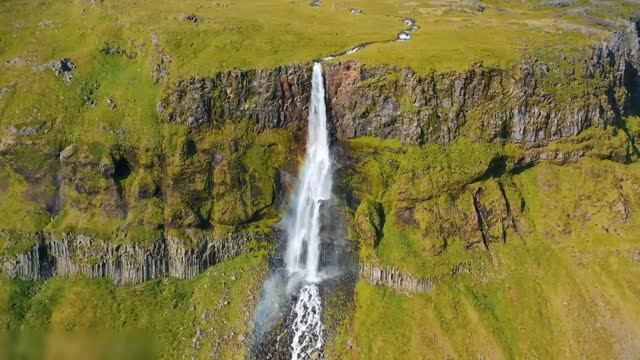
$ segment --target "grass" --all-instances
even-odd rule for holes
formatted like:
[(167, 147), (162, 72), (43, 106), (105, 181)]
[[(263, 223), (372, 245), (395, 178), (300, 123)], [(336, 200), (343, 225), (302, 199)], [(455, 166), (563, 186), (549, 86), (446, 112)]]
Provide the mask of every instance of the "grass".
[[(553, 8), (527, 2), (504, 1), (500, 0), (482, 2), (486, 7), (483, 12), (475, 11), (473, 2), (457, 1), (416, 1), (407, 3), (393, 0), (373, 1), (353, 1), (350, 6), (361, 8), (369, 15), (390, 15), (413, 18), (420, 27), (408, 42), (381, 44), (367, 48), (351, 56), (370, 64), (407, 66), (419, 72), (436, 71), (458, 71), (468, 69), (472, 63), (481, 62), (487, 66), (506, 67), (518, 61), (526, 54), (537, 55), (542, 52), (551, 53), (553, 61), (559, 60), (557, 54), (579, 55), (585, 47), (606, 37), (609, 30), (605, 26), (594, 24), (596, 19), (612, 19), (637, 13), (638, 9), (632, 5), (621, 1), (595, 6), (588, 1), (576, 1), (564, 8)], [(592, 12), (587, 16), (573, 16), (570, 11), (587, 6)]]
[(356, 289), (356, 310), (344, 326), (344, 330), (333, 345), (334, 358), (363, 358), (398, 359), (405, 358), (436, 359), (445, 357), (468, 358), (487, 356), (494, 358), (575, 358), (586, 354), (595, 358), (624, 356), (638, 351), (640, 329), (635, 309), (640, 305), (637, 296), (640, 290), (635, 279), (638, 275), (638, 268), (632, 262), (629, 248), (637, 237), (637, 232), (621, 240), (613, 236), (600, 236), (596, 244), (581, 236), (559, 245), (554, 240), (533, 235), (525, 241), (514, 241), (494, 251), (498, 266), (487, 266), (479, 273), (462, 273), (437, 283), (432, 293), (416, 295), (401, 295), (387, 288), (370, 285), (361, 280)]
[[(358, 192), (358, 196), (382, 198), (386, 219), (380, 244), (374, 248), (365, 243), (361, 244), (361, 260), (383, 266), (391, 266), (419, 277), (434, 279), (433, 291), (426, 294), (401, 294), (382, 286), (372, 286), (362, 279), (356, 287), (355, 310), (347, 314), (328, 350), (332, 358), (426, 359), (491, 357), (500, 359), (529, 358), (623, 357), (640, 349), (637, 309), (640, 290), (636, 280), (640, 270), (633, 259), (637, 251), (640, 225), (636, 214), (640, 201), (635, 184), (639, 182), (640, 168), (637, 162), (624, 164), (602, 159), (602, 155), (626, 151), (625, 134), (593, 129), (578, 137), (551, 144), (548, 148), (563, 151), (585, 150), (592, 156), (564, 164), (542, 162), (531, 168), (511, 172), (509, 168), (472, 180), (461, 189), (444, 186), (438, 198), (408, 202), (395, 197), (393, 189), (405, 168), (389, 181), (389, 189), (370, 193)], [(506, 242), (489, 242), (489, 252), (480, 247), (467, 248), (468, 239), (460, 238), (467, 226), (477, 226), (470, 217), (460, 223), (456, 221), (473, 210), (472, 194), (480, 187), (486, 189), (481, 203), (491, 207), (494, 219), (500, 215), (499, 201), (508, 201), (514, 225), (506, 225)], [(363, 147), (363, 154), (373, 161), (387, 164), (386, 156), (395, 157), (393, 144), (362, 139), (348, 142), (347, 146)], [(416, 210), (408, 224), (395, 214), (399, 202)], [(444, 238), (447, 247), (435, 254), (423, 249), (436, 237)], [(497, 152), (497, 156), (521, 156), (522, 152), (511, 145)], [(465, 173), (463, 162), (450, 159), (447, 164)], [(367, 182), (370, 174), (359, 172), (353, 183)], [(431, 176), (414, 177), (414, 188)], [(442, 148), (429, 151), (433, 153), (452, 151)], [(634, 128), (636, 120), (630, 119), (629, 128)], [(403, 169), (401, 159), (395, 169)], [(490, 235), (494, 228), (489, 224), (487, 230)]]
[(211, 356), (228, 359), (242, 358), (247, 347), (254, 301), (266, 270), (266, 255), (262, 252), (254, 252), (217, 265), (191, 280), (162, 279), (135, 286), (115, 287), (107, 280), (79, 278), (66, 279), (55, 278), (44, 283), (0, 279), (0, 331), (11, 343), (0, 351), (9, 358), (67, 357), (79, 354), (93, 358), (175, 358), (187, 354), (200, 358)]
[[(374, 201), (381, 202), (385, 221), (380, 235), (367, 231), (367, 216), (361, 208), (355, 214), (356, 228), (352, 230), (352, 237), (361, 240), (361, 259), (384, 266), (391, 266), (419, 277), (439, 278), (448, 276), (453, 267), (471, 259), (467, 247), (477, 247), (486, 241), (500, 243), (504, 240), (526, 238), (530, 232), (548, 233), (548, 238), (557, 240), (569, 234), (602, 233), (620, 231), (619, 226), (627, 226), (627, 221), (635, 221), (629, 213), (636, 206), (634, 193), (629, 184), (638, 177), (636, 158), (629, 150), (629, 140), (626, 134), (616, 129), (592, 128), (577, 136), (553, 142), (544, 148), (526, 150), (515, 144), (502, 145), (468, 141), (462, 138), (447, 145), (402, 146), (395, 142), (368, 138), (349, 140), (342, 144), (350, 153), (359, 154), (353, 161), (355, 165), (340, 175), (341, 181), (349, 184), (351, 198), (357, 204)], [(527, 170), (516, 164), (527, 154), (535, 154), (542, 151), (568, 153), (583, 153), (588, 159), (563, 165), (542, 164)], [(488, 209), (481, 234), (478, 224), (476, 206)], [(472, 256), (478, 264), (494, 262), (491, 257), (481, 252)], [(481, 187), (484, 195), (479, 205), (473, 196)], [(548, 194), (550, 203), (541, 205), (538, 213), (531, 213)], [(627, 165), (601, 160), (610, 158), (632, 162)], [(545, 175), (543, 182), (536, 180), (539, 172)]]

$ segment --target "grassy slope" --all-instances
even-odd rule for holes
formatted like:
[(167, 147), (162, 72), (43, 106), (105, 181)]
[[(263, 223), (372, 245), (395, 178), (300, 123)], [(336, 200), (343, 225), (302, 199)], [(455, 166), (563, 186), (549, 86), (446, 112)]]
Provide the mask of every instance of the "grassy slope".
[[(257, 252), (248, 254), (215, 266), (197, 277), (187, 281), (168, 279), (153, 281), (141, 285), (116, 288), (106, 280), (78, 278), (69, 279), (55, 278), (43, 284), (0, 279), (0, 328), (7, 331), (0, 332), (0, 343), (6, 341), (0, 348), (0, 357), (17, 358), (67, 358), (81, 355), (96, 358), (148, 357), (174, 359), (186, 354), (202, 358), (212, 356), (225, 359), (242, 358), (249, 338), (248, 333), (255, 299), (254, 295), (260, 288), (266, 269), (265, 253)], [(199, 333), (200, 340), (194, 341)]]
[(589, 358), (624, 358), (640, 352), (639, 299), (640, 287), (637, 281), (640, 268), (633, 259), (639, 245), (640, 227), (637, 215), (637, 197), (627, 199), (633, 209), (630, 218), (622, 224), (612, 227), (613, 217), (621, 215), (612, 204), (618, 201), (616, 186), (635, 187), (639, 164), (622, 165), (600, 160), (585, 160), (562, 166), (543, 164), (515, 176), (513, 180), (520, 190), (527, 205), (525, 215), (531, 228), (525, 235), (511, 233), (506, 244), (492, 246), (493, 263), (482, 249), (463, 255), (468, 272), (440, 278), (431, 294), (408, 296), (362, 282), (357, 285), (356, 310), (350, 322), (343, 324), (342, 334), (331, 349), (335, 357), (395, 359), (408, 358), (476, 358), (480, 356), (495, 358), (576, 358), (586, 354)]

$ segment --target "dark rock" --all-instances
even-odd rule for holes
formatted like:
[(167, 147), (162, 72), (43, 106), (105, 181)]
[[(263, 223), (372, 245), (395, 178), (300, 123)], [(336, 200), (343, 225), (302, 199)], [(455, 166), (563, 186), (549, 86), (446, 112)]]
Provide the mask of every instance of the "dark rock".
[(133, 284), (168, 276), (184, 279), (189, 279), (221, 261), (238, 256), (249, 250), (251, 241), (273, 241), (273, 234), (238, 232), (216, 237), (205, 236), (197, 241), (195, 246), (186, 246), (189, 242), (171, 235), (161, 236), (154, 242), (144, 245), (132, 243), (120, 245), (115, 242), (104, 241), (88, 235), (76, 235), (67, 233), (60, 236), (50, 233), (38, 233), (39, 241), (29, 252), (6, 258), (0, 258), (0, 264), (4, 273), (10, 277), (34, 280), (46, 280), (57, 275), (67, 277), (81, 275), (96, 278), (110, 278), (117, 284)]
[[(408, 69), (384, 67), (366, 67), (355, 61), (324, 64), (331, 132), (338, 140), (364, 136), (399, 139), (406, 143), (447, 143), (463, 135), (481, 141), (509, 141), (533, 145), (576, 135), (589, 127), (613, 125), (626, 113), (640, 93), (635, 85), (640, 61), (639, 39), (634, 24), (630, 22), (626, 30), (616, 33), (611, 40), (598, 44), (586, 52), (585, 60), (570, 59), (558, 60), (568, 62), (583, 61), (584, 72), (578, 78), (574, 71), (564, 69), (555, 62), (547, 62), (526, 58), (519, 64), (508, 69), (489, 67), (478, 64), (467, 71), (419, 75)], [(194, 78), (179, 81), (165, 93), (157, 107), (164, 121), (187, 124), (191, 127), (205, 126), (220, 127), (225, 122), (240, 118), (252, 119), (258, 132), (268, 128), (292, 127), (299, 130), (305, 129), (309, 98), (310, 68), (306, 63), (263, 70), (221, 72), (212, 77)], [(604, 79), (599, 83), (579, 91), (559, 88), (552, 89), (548, 83), (551, 76), (571, 82)], [(568, 94), (566, 99), (558, 97), (557, 93)]]
[(283, 66), (270, 70), (232, 71), (218, 73), (212, 78), (194, 78), (178, 81), (169, 92), (164, 95), (158, 106), (158, 110), (165, 122), (173, 122), (186, 124), (191, 127), (205, 125), (221, 127), (224, 122), (237, 119), (253, 119), (256, 123), (256, 131), (262, 131), (266, 129), (293, 126), (300, 129), (304, 128), (307, 116), (311, 73), (307, 65), (294, 65), (292, 66)]
[(423, 293), (430, 292), (432, 288), (432, 281), (429, 279), (418, 279), (394, 269), (388, 268), (383, 268), (362, 262), (360, 264), (360, 277), (373, 285), (383, 285), (394, 289), (400, 292), (419, 293)]
[(50, 63), (49, 66), (54, 72), (58, 76), (63, 75), (65, 82), (70, 82), (73, 78), (72, 72), (76, 66), (71, 59), (65, 58), (61, 58)]

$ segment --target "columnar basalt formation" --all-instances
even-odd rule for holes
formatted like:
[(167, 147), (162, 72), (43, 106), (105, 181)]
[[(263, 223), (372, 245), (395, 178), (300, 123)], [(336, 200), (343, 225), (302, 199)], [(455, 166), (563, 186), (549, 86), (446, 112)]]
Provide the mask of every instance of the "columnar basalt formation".
[(175, 236), (169, 235), (160, 237), (157, 241), (147, 244), (113, 244), (87, 235), (64, 234), (60, 236), (49, 233), (38, 234), (39, 240), (30, 251), (13, 256), (0, 258), (3, 272), (13, 278), (36, 280), (46, 280), (57, 275), (65, 277), (79, 275), (95, 278), (108, 278), (113, 280), (115, 284), (133, 284), (164, 277), (176, 277), (182, 279), (189, 279), (219, 262), (233, 258), (247, 252), (253, 242), (272, 242), (275, 235), (271, 233), (259, 233), (237, 232), (218, 237), (206, 237), (193, 248), (186, 246), (184, 241)]
[(430, 292), (432, 288), (432, 281), (429, 279), (417, 279), (408, 274), (404, 273), (392, 268), (379, 267), (362, 262), (360, 264), (360, 277), (373, 285), (380, 285), (392, 288), (400, 292), (415, 293), (421, 293)]

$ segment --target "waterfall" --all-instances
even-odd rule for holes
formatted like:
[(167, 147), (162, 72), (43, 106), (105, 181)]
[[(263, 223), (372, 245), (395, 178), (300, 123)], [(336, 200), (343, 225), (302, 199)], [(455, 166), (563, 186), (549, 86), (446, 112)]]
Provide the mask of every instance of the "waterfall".
[(320, 208), (324, 202), (330, 199), (332, 187), (332, 175), (327, 126), (325, 96), (321, 63), (315, 63), (313, 69), (311, 102), (309, 111), (308, 128), (308, 140), (306, 153), (291, 212), (292, 219), (286, 219), (288, 240), (285, 256), (285, 264), (290, 277), (294, 282), (303, 281), (314, 283), (320, 279), (319, 271), (320, 239)]
[[(331, 234), (331, 229), (335, 230), (335, 221), (327, 217), (332, 196), (332, 160), (330, 155), (322, 65), (317, 62), (313, 65), (312, 88), (309, 110), (307, 147), (298, 182), (292, 196), (289, 208), (283, 220), (283, 224), (286, 231), (286, 242), (282, 257), (282, 262), (272, 270), (272, 274), (264, 283), (261, 296), (255, 312), (253, 334), (256, 347), (254, 351), (257, 356), (263, 352), (279, 352), (285, 345), (293, 360), (323, 358), (323, 352), (325, 329), (322, 320), (322, 304), (320, 282), (341, 273), (340, 266), (336, 267), (337, 261), (327, 260), (331, 257), (325, 248), (321, 266), (321, 237), (343, 239), (342, 235)], [(282, 320), (288, 327), (287, 332), (272, 334), (276, 336), (271, 338), (270, 332)], [(332, 248), (330, 254), (335, 255), (343, 251)], [(269, 341), (273, 341), (272, 348)]]
[(323, 278), (319, 267), (320, 251), (321, 208), (326, 201), (330, 200), (332, 193), (332, 170), (327, 125), (324, 82), (321, 63), (315, 63), (313, 68), (311, 101), (309, 111), (307, 148), (299, 182), (295, 193), (289, 219), (286, 219), (287, 229), (287, 245), (284, 259), (289, 280), (287, 288), (291, 291), (300, 288), (293, 311), (294, 319), (293, 325), (292, 359), (303, 358), (315, 351), (321, 351), (324, 341), (323, 335), (324, 329), (321, 319), (321, 299), (317, 283)]

